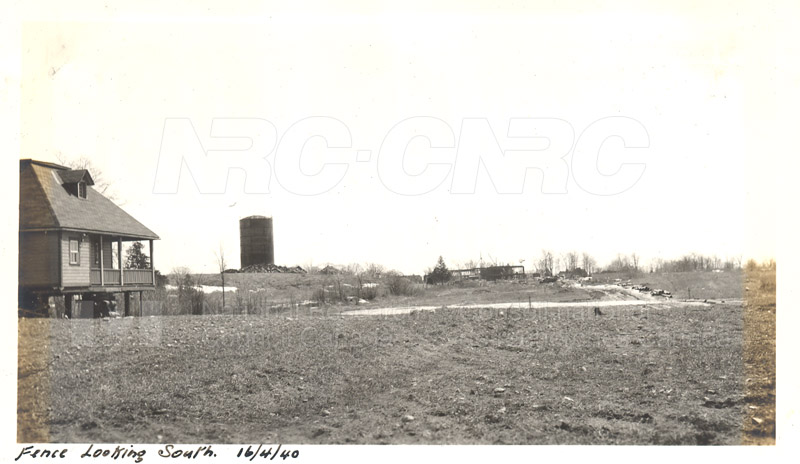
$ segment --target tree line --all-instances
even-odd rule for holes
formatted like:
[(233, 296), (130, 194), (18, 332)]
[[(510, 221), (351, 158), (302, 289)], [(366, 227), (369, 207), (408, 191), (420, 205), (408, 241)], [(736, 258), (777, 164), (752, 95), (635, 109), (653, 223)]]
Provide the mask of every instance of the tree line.
[[(605, 266), (600, 266), (595, 258), (588, 252), (571, 251), (559, 253), (544, 248), (538, 257), (533, 260), (527, 268), (526, 272), (545, 277), (563, 273), (579, 275), (590, 275), (600, 272), (678, 272), (728, 270), (734, 270), (741, 269), (743, 265), (741, 256), (737, 256), (722, 258), (716, 255), (706, 255), (695, 253), (689, 253), (674, 259), (654, 258), (645, 262), (638, 253), (623, 254), (619, 252), (614, 259)], [(456, 267), (456, 269), (470, 269), (488, 266), (508, 265), (512, 264), (500, 264), (494, 260), (487, 263), (469, 260)], [(775, 260), (769, 260), (759, 264), (751, 259), (746, 265), (748, 269), (763, 268), (775, 268)], [(435, 268), (428, 268), (425, 274), (431, 274), (436, 269), (440, 270), (436, 275), (437, 280), (441, 280), (442, 268), (446, 269), (440, 256)], [(521, 265), (526, 260), (518, 260)]]

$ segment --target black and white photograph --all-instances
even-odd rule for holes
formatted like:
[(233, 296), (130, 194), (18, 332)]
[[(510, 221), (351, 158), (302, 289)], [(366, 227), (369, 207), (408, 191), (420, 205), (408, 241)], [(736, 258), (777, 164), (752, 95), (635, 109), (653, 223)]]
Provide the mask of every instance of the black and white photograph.
[(777, 311), (786, 269), (794, 265), (782, 245), (797, 209), (782, 191), (789, 181), (792, 123), (781, 115), (798, 83), (797, 46), (789, 39), (799, 8), (790, 2), (381, 2), (47, 2), (11, 6), (2, 48), (6, 126), (5, 298), (17, 294), (17, 311), (5, 311), (3, 460), (63, 462), (254, 461), (323, 461), (319, 450), (369, 452), (370, 460), (477, 452), (558, 459), (559, 448), (514, 445), (564, 445), (588, 458), (607, 447), (684, 450), (713, 444), (735, 458), (741, 445), (780, 448), (797, 430), (792, 333), (782, 339), (795, 317)]

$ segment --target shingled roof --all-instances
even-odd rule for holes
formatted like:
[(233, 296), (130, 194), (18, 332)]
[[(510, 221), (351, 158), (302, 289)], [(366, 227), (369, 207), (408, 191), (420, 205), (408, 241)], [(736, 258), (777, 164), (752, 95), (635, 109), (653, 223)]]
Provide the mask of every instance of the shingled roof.
[(93, 188), (87, 187), (87, 195), (85, 199), (72, 194), (64, 185), (84, 181), (89, 186), (95, 184), (87, 170), (74, 170), (55, 164), (26, 159), (20, 161), (20, 231), (29, 230), (72, 230), (106, 234), (138, 239), (159, 239), (157, 235)]

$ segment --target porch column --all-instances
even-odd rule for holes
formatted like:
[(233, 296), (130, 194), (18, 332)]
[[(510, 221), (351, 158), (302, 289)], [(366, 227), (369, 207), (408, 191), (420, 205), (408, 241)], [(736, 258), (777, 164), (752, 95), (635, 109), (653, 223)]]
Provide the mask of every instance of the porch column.
[(100, 283), (102, 287), (104, 284), (104, 264), (103, 243), (103, 237), (104, 236), (100, 235), (100, 248), (100, 256), (99, 254), (100, 260), (100, 272), (101, 270), (100, 279)]
[(149, 241), (149, 252), (150, 256), (151, 272), (151, 282), (154, 286), (156, 284), (155, 279), (155, 271), (154, 266), (153, 251), (154, 253), (153, 241), (151, 238)]
[(72, 294), (71, 294), (65, 294), (64, 297), (65, 315), (70, 319), (72, 319), (73, 296)]
[[(117, 242), (118, 246), (118, 266), (120, 274), (120, 279), (119, 283), (121, 287), (124, 283), (123, 273), (122, 258), (122, 242), (121, 237), (119, 237)], [(126, 317), (128, 308), (126, 302)], [(127, 303), (127, 296), (126, 301)]]

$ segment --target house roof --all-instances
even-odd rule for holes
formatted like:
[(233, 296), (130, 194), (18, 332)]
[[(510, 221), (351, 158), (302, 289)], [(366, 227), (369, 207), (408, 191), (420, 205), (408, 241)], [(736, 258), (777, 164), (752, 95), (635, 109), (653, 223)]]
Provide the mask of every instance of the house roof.
[[(55, 164), (26, 159), (20, 161), (20, 230), (73, 230), (114, 235), (138, 239), (159, 239), (157, 235), (104, 196), (90, 187), (94, 182), (87, 170), (74, 170)], [(65, 188), (65, 184), (76, 183), (82, 180), (87, 183), (87, 195), (85, 199), (79, 197)]]

